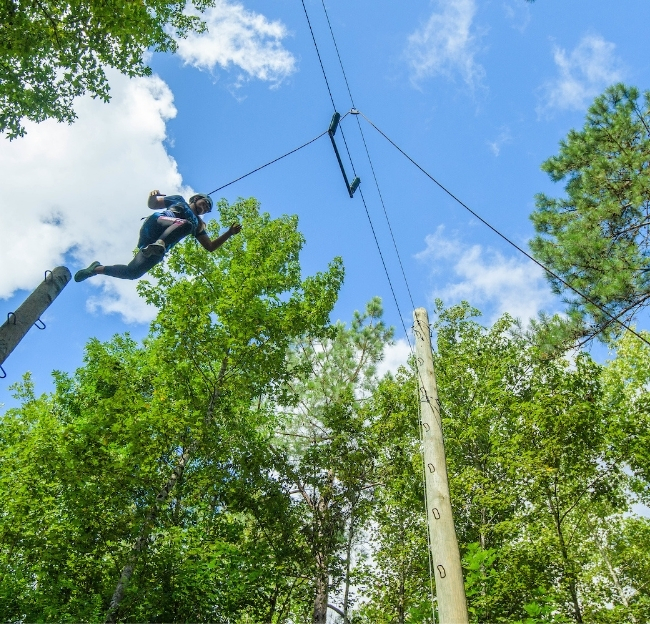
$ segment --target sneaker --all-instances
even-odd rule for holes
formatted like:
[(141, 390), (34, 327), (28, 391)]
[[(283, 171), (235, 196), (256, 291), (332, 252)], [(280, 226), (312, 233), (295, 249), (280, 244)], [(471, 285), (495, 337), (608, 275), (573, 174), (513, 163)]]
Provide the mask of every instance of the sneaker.
[(147, 258), (153, 256), (162, 256), (165, 254), (166, 248), (165, 242), (159, 239), (155, 242), (148, 245), (141, 249), (143, 255)]
[(95, 275), (94, 271), (96, 267), (101, 266), (101, 263), (97, 261), (92, 262), (87, 268), (79, 270), (74, 277), (75, 282), (81, 282)]

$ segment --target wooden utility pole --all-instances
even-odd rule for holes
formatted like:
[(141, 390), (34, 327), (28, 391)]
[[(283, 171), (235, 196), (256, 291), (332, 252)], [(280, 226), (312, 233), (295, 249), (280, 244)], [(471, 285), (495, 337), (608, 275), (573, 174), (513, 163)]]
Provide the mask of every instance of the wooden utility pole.
[(468, 616), (460, 556), (452, 513), (436, 380), (434, 371), (428, 315), (424, 308), (419, 308), (414, 311), (414, 332), (415, 336), (422, 434), (425, 472), (427, 520), (440, 624), (468, 624)]
[(71, 273), (66, 267), (60, 266), (51, 271), (47, 271), (44, 280), (28, 297), (15, 312), (8, 313), (6, 322), (0, 328), (0, 375), (4, 376), (1, 366), (32, 326), (36, 324), (39, 328), (44, 329), (45, 325), (41, 322), (40, 317), (71, 279)]

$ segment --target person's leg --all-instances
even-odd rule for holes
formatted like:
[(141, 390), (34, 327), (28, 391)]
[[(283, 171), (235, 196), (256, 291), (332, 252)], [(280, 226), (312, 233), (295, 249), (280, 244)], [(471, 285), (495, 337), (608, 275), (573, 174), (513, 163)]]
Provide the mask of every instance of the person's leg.
[(156, 264), (162, 260), (162, 256), (145, 256), (141, 250), (135, 256), (131, 262), (127, 265), (113, 265), (105, 266), (99, 265), (94, 270), (94, 274), (104, 274), (115, 278), (132, 280), (140, 278)]
[(161, 216), (156, 220), (156, 240), (142, 248), (143, 253), (147, 257), (155, 255), (163, 255), (167, 249), (168, 249), (190, 233), (193, 225), (187, 220)]
[(175, 244), (190, 233), (192, 226), (189, 221), (166, 216), (161, 216), (155, 219), (153, 214), (145, 223), (141, 229), (139, 243), (142, 248), (128, 265), (113, 265), (105, 266), (95, 261), (88, 267), (77, 272), (74, 277), (75, 281), (80, 282), (97, 274), (104, 274), (121, 279), (137, 279), (143, 275), (156, 264), (161, 261), (166, 249)]

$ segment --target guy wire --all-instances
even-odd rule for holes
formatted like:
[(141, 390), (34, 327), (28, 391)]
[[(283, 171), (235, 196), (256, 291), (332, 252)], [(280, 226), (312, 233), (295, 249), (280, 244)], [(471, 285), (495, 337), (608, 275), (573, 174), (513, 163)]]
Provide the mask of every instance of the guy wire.
[[(410, 337), (405, 325), (404, 320), (381, 249), (362, 189), (359, 189), (364, 208), (389, 285), (411, 353), (414, 355), (414, 348), (410, 341)], [(322, 60), (307, 11), (304, 0), (301, 0), (307, 20), (331, 101), (336, 112), (336, 107)], [(433, 593), (433, 579), (432, 556), (428, 526), (429, 519), (428, 514), (424, 513), (427, 519), (427, 536), (430, 585), (430, 592), (433, 622), (435, 623), (435, 613)], [(352, 104), (354, 107), (354, 102), (331, 26), (324, 3), (323, 6), (334, 42)], [(342, 126), (341, 133), (349, 160), (355, 177), (356, 171), (347, 141)], [(426, 508), (426, 481), (423, 454), (423, 471), (422, 476), (424, 480), (425, 502)], [(422, 451), (422, 431), (419, 417), (418, 426), (420, 438), (420, 447)], [(418, 384), (418, 415), (420, 414), (419, 389)], [(421, 377), (416, 358), (416, 370), (421, 381)], [(406, 278), (398, 251), (398, 256), (405, 280)], [(412, 304), (413, 301), (407, 281), (407, 287)], [(377, 180), (374, 170), (370, 162), (376, 184)], [(388, 221), (388, 216), (384, 206), (384, 212)], [(389, 227), (392, 235), (392, 229), (389, 221)], [(370, 160), (369, 154), (366, 145), (366, 151)], [(393, 240), (397, 252), (394, 236)], [(378, 192), (379, 187), (377, 183)]]
[(535, 258), (519, 246), (464, 203), (429, 173), (394, 142), (367, 117), (363, 113), (358, 112), (368, 123), (392, 145), (416, 167), (441, 189), (455, 201), (510, 245), (564, 285), (583, 299), (594, 306), (614, 322), (618, 323), (622, 327), (633, 334), (643, 342), (650, 346), (650, 342), (591, 298), (583, 293)]
[[(412, 352), (413, 350), (398, 301), (395, 292), (374, 227), (362, 190), (358, 189), (362, 198), (364, 207), (379, 254), (400, 319), (405, 334)], [(303, 8), (309, 27), (314, 45), (332, 104), (336, 112), (336, 107), (330, 86), (311, 23), (305, 4), (305, 0), (301, 0)], [(346, 150), (354, 174), (356, 177), (356, 171), (347, 141), (342, 126), (341, 133)]]

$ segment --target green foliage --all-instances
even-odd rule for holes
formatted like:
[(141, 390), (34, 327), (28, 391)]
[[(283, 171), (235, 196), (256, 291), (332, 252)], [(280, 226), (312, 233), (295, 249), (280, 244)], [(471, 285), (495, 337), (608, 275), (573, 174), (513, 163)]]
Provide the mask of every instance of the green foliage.
[(373, 529), (368, 535), (372, 563), (363, 564), (362, 590), (367, 599), (358, 610), (359, 623), (387, 624), (395, 622), (422, 623), (432, 622), (431, 584), (429, 579), (422, 465), (418, 436), (417, 403), (418, 397), (415, 377), (409, 369), (401, 368), (395, 376), (389, 375), (382, 379), (367, 408), (377, 416), (372, 429), (376, 451), (377, 479), (382, 485), (376, 490), (371, 519)]
[[(176, 247), (166, 266), (157, 268), (158, 285), (141, 283), (141, 292), (161, 309), (143, 346), (122, 335), (107, 343), (89, 342), (83, 366), (73, 376), (57, 373), (55, 394), (36, 398), (29, 379), (16, 390), (23, 404), (0, 419), (0, 610), (5, 618), (24, 621), (96, 621), (103, 617), (126, 564), (133, 564), (134, 572), (118, 610), (119, 619), (145, 621), (231, 621), (242, 616), (271, 623), (286, 615), (291, 594), (299, 592), (302, 583), (301, 536), (295, 529), (298, 520), (279, 483), (271, 476), (271, 457), (265, 442), (275, 416), (260, 406), (260, 397), (279, 398), (290, 373), (285, 356), (291, 342), (304, 334), (319, 335), (326, 323), (343, 275), (339, 260), (327, 272), (302, 280), (297, 257), (303, 242), (294, 218), (269, 219), (253, 200), (219, 205), (222, 220), (241, 220), (244, 232), (213, 254), (205, 254), (191, 239)], [(145, 547), (136, 552), (137, 539), (144, 536)]]
[[(597, 529), (615, 525), (633, 501), (621, 460), (625, 451), (617, 448), (615, 431), (624, 403), (609, 373), (582, 353), (573, 360), (549, 359), (546, 352), (524, 336), (514, 321), (506, 315), (487, 329), (474, 320), (478, 312), (465, 304), (446, 309), (440, 303), (436, 332), (437, 350), (434, 354), (438, 382), (454, 516), (463, 562), (471, 622), (518, 622), (522, 623), (586, 621), (601, 622), (626, 621), (631, 613), (644, 622), (648, 578), (643, 563), (634, 579), (630, 574), (638, 555), (616, 539), (623, 531)], [(421, 462), (418, 451), (417, 410), (414, 376), (403, 368), (396, 381), (384, 379), (374, 394), (375, 408), (381, 415), (381, 439), (388, 456), (378, 462), (389, 471), (376, 498), (373, 520), (377, 528), (372, 541), (372, 570), (369, 566), (364, 588), (369, 601), (359, 609), (360, 622), (431, 622), (430, 606), (425, 610), (429, 581), (424, 523)], [(630, 525), (646, 526), (645, 520), (631, 516)]]
[[(595, 546), (595, 551), (587, 573), (590, 578), (590, 592), (585, 597), (585, 621), (604, 623), (625, 622), (647, 622), (650, 611), (650, 599), (647, 588), (650, 559), (650, 519), (643, 517), (638, 517), (620, 514), (603, 520), (597, 518), (589, 526), (588, 540)], [(609, 608), (602, 607), (609, 604)]]
[(393, 335), (381, 320), (382, 310), (380, 299), (376, 298), (368, 303), (363, 314), (356, 312), (349, 328), (339, 321), (324, 337), (308, 336), (292, 345), (289, 360), (294, 375), (287, 385), (287, 399), (274, 446), (277, 452), (277, 470), (290, 491), (296, 496), (295, 503), (304, 519), (303, 532), (311, 552), (312, 562), (313, 622), (325, 623), (330, 593), (340, 590), (343, 613), (347, 614), (353, 600), (349, 594), (352, 575), (352, 550), (361, 535), (360, 530), (369, 514), (376, 485), (374, 451), (371, 426), (376, 416), (363, 405), (374, 387), (376, 364), (382, 359), (384, 347)]
[[(559, 154), (548, 159), (542, 166), (554, 182), (565, 181), (566, 197), (558, 199), (539, 193), (531, 219), (538, 234), (530, 244), (534, 255), (563, 279), (613, 315), (628, 323), (650, 300), (650, 179), (647, 165), (650, 152), (650, 91), (641, 98), (637, 89), (619, 84), (607, 89), (590, 107), (584, 128), (580, 131), (572, 130), (561, 143)], [(562, 340), (569, 343), (596, 336), (606, 339), (619, 335), (621, 328), (595, 306), (581, 298), (555, 278), (548, 276), (554, 292), (563, 295), (568, 305), (569, 322), (565, 324)]]
[[(146, 51), (173, 52), (176, 48), (175, 37), (185, 37), (194, 30), (200, 32), (206, 28), (200, 18), (186, 14), (186, 3), (175, 0), (112, 1), (86, 0), (53, 1), (1, 0), (0, 8), (0, 132), (6, 132), (9, 139), (24, 135), (24, 119), (39, 122), (49, 118), (69, 122), (74, 121), (73, 99), (86, 92), (105, 101), (109, 100), (109, 88), (105, 68), (113, 68), (128, 76), (151, 75), (145, 60)], [(201, 12), (212, 4), (211, 0), (193, 0), (190, 5)]]
[(561, 359), (549, 360), (524, 338), (511, 318), (504, 316), (487, 330), (471, 319), (477, 312), (465, 305), (441, 310), (437, 327), (437, 365), (440, 394), (443, 399), (443, 420), (456, 524), (461, 544), (479, 543), (482, 554), (490, 553), (482, 568), (481, 590), (468, 599), (477, 621), (502, 621), (525, 620), (533, 609), (545, 609), (539, 600), (539, 588), (553, 603), (553, 621), (581, 617), (580, 591), (586, 591), (587, 581), (581, 574), (591, 551), (574, 538), (597, 502), (614, 511), (624, 504), (624, 478), (608, 448), (608, 435), (614, 415), (601, 383), (602, 369), (583, 353), (572, 362)]
[[(650, 381), (650, 348), (632, 335), (626, 333), (616, 344), (615, 358), (607, 365), (605, 373), (610, 402), (614, 405), (620, 406), (617, 412), (618, 417), (611, 432), (613, 447), (619, 461), (626, 464), (637, 477), (636, 487), (648, 502), (650, 478), (650, 396), (648, 392)], [(650, 337), (647, 332), (641, 332), (646, 338)]]
[[(430, 624), (433, 619), (420, 446), (417, 381), (412, 365), (378, 380), (375, 371), (393, 332), (383, 324), (380, 300), (374, 299), (347, 325), (327, 321), (344, 274), (338, 259), (326, 271), (303, 279), (298, 258), (303, 242), (294, 217), (269, 218), (252, 199), (233, 204), (219, 203), (219, 221), (244, 223), (243, 233), (210, 255), (187, 239), (152, 273), (157, 282), (140, 282), (140, 292), (160, 310), (143, 345), (125, 335), (87, 344), (83, 365), (72, 375), (55, 372), (56, 390), (38, 397), (29, 376), (13, 389), (22, 404), (0, 417), (0, 611), (8, 621), (96, 622), (105, 618), (112, 597), (118, 596), (118, 621), (206, 621), (226, 624), (326, 622), (330, 603), (344, 612), (350, 624)], [(539, 334), (526, 335), (507, 314), (486, 328), (477, 321), (478, 311), (465, 304), (446, 309), (439, 302), (434, 353), (455, 523), (461, 551), (471, 622), (636, 624), (650, 620), (650, 521), (632, 513), (632, 503), (648, 501), (650, 350), (627, 334), (617, 341), (614, 359), (601, 367), (583, 352), (568, 358), (551, 358)]]

